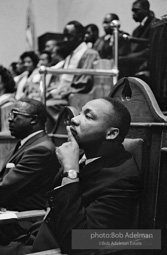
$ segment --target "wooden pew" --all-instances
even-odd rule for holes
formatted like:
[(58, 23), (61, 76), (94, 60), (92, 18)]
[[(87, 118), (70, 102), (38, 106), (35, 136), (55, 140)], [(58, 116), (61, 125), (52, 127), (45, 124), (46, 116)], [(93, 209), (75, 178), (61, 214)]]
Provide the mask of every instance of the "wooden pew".
[[(110, 96), (119, 100), (129, 109), (132, 117), (132, 121), (129, 133), (128, 132), (127, 138), (138, 139), (142, 139), (142, 149), (141, 162), (139, 159), (139, 164), (141, 164), (142, 175), (143, 179), (143, 195), (138, 214), (137, 224), (138, 223), (137, 229), (162, 229), (164, 228), (163, 224), (166, 223), (166, 215), (162, 214), (158, 205), (162, 205), (163, 196), (161, 187), (162, 183), (162, 178), (166, 176), (166, 172), (164, 171), (162, 176), (161, 155), (162, 144), (164, 146), (166, 145), (163, 141), (164, 135), (167, 129), (167, 117), (163, 115), (148, 85), (141, 80), (132, 77), (119, 80), (112, 90)], [(166, 244), (162, 245), (162, 250), (140, 250), (136, 251), (132, 254), (153, 255), (167, 254), (167, 249)], [(38, 253), (39, 255), (50, 254), (49, 251)], [(166, 243), (166, 236), (162, 239)], [(166, 159), (163, 162), (166, 168)], [(165, 185), (164, 180), (163, 181), (163, 185)]]
[(8, 115), (12, 108), (14, 102), (9, 102), (5, 104), (0, 107), (0, 131), (8, 134), (11, 132), (9, 132), (8, 121)]
[[(143, 185), (143, 194), (142, 201), (140, 207), (139, 217), (138, 228), (143, 229), (164, 229), (164, 223), (163, 219), (158, 216), (161, 210), (158, 205), (162, 198), (162, 194), (160, 194), (161, 187), (162, 181), (160, 177), (162, 173), (161, 160), (161, 151), (164, 138), (167, 128), (167, 117), (163, 115), (159, 107), (151, 90), (147, 84), (141, 80), (133, 77), (127, 78), (122, 78), (114, 87), (110, 94), (111, 97), (119, 100), (127, 107), (131, 114), (132, 120), (130, 130), (127, 137), (130, 138), (141, 138), (144, 140), (143, 151), (143, 165), (142, 169)], [(166, 254), (167, 250), (162, 244), (163, 250), (144, 250), (138, 251), (138, 254)]]
[(11, 150), (15, 145), (17, 141), (14, 137), (11, 137), (9, 129), (8, 120), (8, 115), (11, 110), (12, 106), (13, 106), (13, 102), (9, 102), (0, 107), (0, 171), (2, 167), (4, 162), (5, 162)]
[(78, 110), (71, 106), (66, 106), (68, 107), (64, 107), (64, 108), (59, 115), (59, 116), (55, 125), (52, 132), (48, 134), (52, 141), (55, 145), (56, 147), (61, 145), (63, 143), (67, 141), (68, 135), (67, 137), (66, 124), (68, 122), (70, 122), (71, 118), (77, 115), (78, 115)]
[(47, 212), (48, 211), (42, 210), (31, 210), (29, 211), (18, 212), (8, 211), (0, 212), (0, 225), (5, 224), (12, 223), (18, 221), (26, 221), (27, 219), (29, 220), (34, 219), (38, 220), (42, 220)]
[(156, 224), (155, 226), (157, 229), (160, 228), (162, 232), (162, 242), (161, 255), (166, 255), (167, 253), (167, 241), (166, 243), (167, 237), (167, 147), (163, 147), (161, 150), (161, 170), (159, 180), (160, 185), (159, 186), (159, 190), (157, 198), (157, 215), (155, 224)]
[(51, 250), (43, 251), (41, 252), (29, 253), (26, 255), (63, 255), (60, 250), (61, 249), (53, 249)]

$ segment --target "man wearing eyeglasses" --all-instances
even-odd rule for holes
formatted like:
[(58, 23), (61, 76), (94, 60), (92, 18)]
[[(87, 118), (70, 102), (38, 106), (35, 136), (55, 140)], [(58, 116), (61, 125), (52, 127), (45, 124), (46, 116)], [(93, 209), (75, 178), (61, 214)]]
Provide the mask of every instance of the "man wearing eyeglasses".
[[(46, 192), (51, 189), (53, 180), (57, 173), (59, 168), (59, 164), (55, 152), (55, 147), (48, 137), (45, 132), (45, 125), (47, 117), (45, 108), (41, 102), (32, 99), (24, 98), (15, 103), (8, 117), (9, 124), (9, 128), (11, 135), (16, 137), (20, 143), (12, 153), (0, 172), (0, 208), (4, 208), (8, 210), (17, 211), (33, 210), (42, 209), (46, 209)], [(6, 245), (18, 235), (24, 235), (24, 230), (21, 225), (16, 225), (13, 227), (14, 231), (11, 231), (11, 223), (10, 225), (0, 226), (0, 244)]]

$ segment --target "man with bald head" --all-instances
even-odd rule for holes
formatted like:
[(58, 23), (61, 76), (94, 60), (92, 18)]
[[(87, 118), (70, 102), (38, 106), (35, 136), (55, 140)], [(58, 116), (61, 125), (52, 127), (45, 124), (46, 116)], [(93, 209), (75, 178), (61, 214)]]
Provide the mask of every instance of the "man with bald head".
[[(100, 254), (109, 253), (109, 250), (101, 246), (97, 251), (79, 250), (73, 249), (72, 244), (72, 230), (76, 229), (85, 230), (97, 229), (101, 230), (106, 229), (126, 229), (133, 228), (132, 218), (135, 212), (135, 208), (138, 203), (141, 187), (139, 172), (136, 164), (131, 154), (124, 149), (122, 143), (129, 129), (131, 118), (127, 108), (119, 101), (109, 98), (100, 98), (88, 102), (83, 108), (79, 115), (72, 118), (71, 123), (67, 128), (68, 134), (68, 142), (57, 148), (56, 153), (59, 160), (62, 166), (62, 173), (57, 180), (57, 184), (61, 187), (57, 187), (49, 193), (49, 204), (51, 209), (39, 231), (33, 246), (33, 252), (51, 249), (60, 248), (62, 253), (69, 254)], [(79, 149), (83, 149), (84, 155), (79, 162)], [(85, 249), (88, 249), (87, 244), (85, 243)], [(85, 164), (80, 162), (85, 160)]]

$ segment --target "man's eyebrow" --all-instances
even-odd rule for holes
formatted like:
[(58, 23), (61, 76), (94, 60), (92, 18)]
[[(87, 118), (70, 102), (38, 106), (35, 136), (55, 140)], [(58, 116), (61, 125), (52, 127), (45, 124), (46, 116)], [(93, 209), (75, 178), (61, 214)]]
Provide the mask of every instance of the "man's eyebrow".
[(14, 108), (11, 109), (11, 111), (17, 111), (18, 113), (19, 109), (14, 107)]
[(82, 111), (87, 114), (88, 113), (89, 113), (93, 116), (96, 117), (97, 116), (95, 112), (94, 113), (93, 109), (89, 108), (87, 108), (84, 110)]
[(84, 108), (83, 106), (82, 111), (83, 112), (85, 113), (86, 111), (86, 113), (91, 112), (93, 111), (89, 108)]

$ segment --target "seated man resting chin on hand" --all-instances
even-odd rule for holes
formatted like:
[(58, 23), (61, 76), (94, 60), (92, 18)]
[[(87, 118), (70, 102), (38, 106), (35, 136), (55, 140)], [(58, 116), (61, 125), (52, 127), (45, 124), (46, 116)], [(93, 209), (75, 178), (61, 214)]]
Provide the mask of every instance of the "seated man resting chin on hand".
[[(45, 219), (38, 233), (33, 246), (33, 252), (57, 248), (60, 248), (62, 253), (71, 254), (80, 254), (85, 252), (89, 254), (88, 250), (77, 250), (72, 248), (72, 230), (79, 229), (79, 230), (94, 229), (126, 229), (133, 228), (132, 221), (132, 216), (138, 203), (141, 190), (141, 182), (137, 166), (131, 154), (124, 149), (122, 143), (129, 129), (131, 119), (128, 111), (122, 103), (116, 100), (109, 98), (100, 98), (88, 102), (82, 109), (81, 113), (77, 116), (72, 118), (70, 126), (67, 127), (68, 135), (68, 141), (61, 146), (57, 148), (56, 153), (63, 169), (62, 175), (57, 178), (57, 184), (61, 186), (54, 188), (49, 194), (49, 202), (51, 210)], [(86, 158), (85, 166), (79, 163), (79, 151), (80, 147), (84, 152)], [(93, 250), (93, 254), (100, 253), (104, 254), (111, 252), (104, 247), (100, 247), (99, 250)]]

